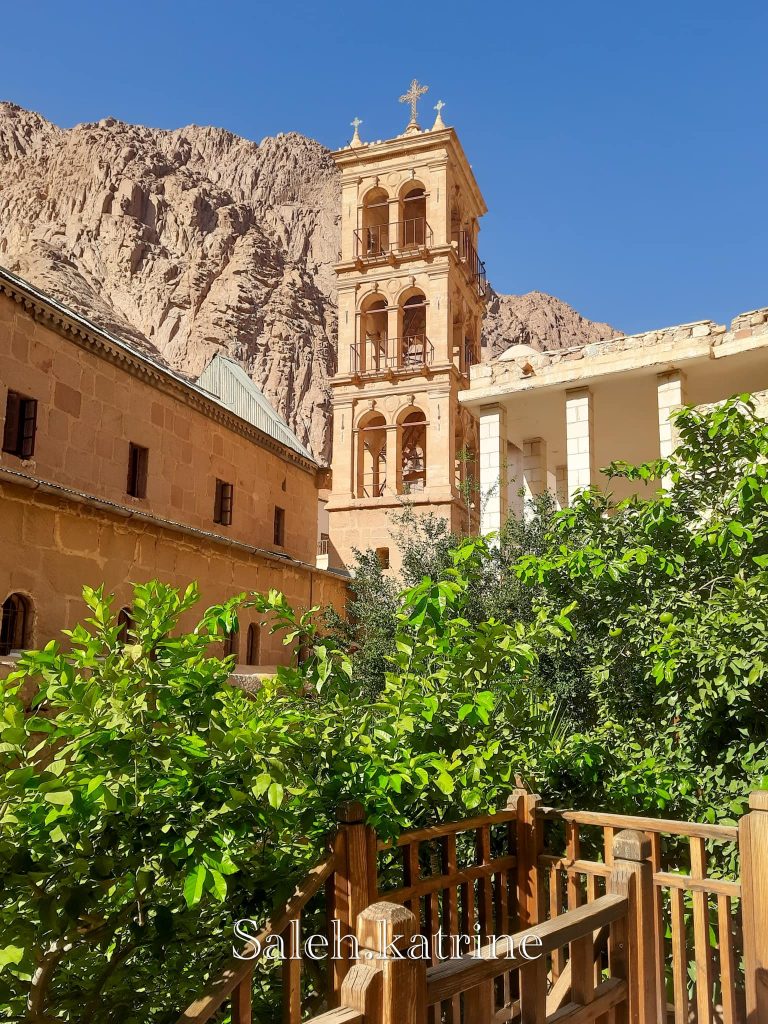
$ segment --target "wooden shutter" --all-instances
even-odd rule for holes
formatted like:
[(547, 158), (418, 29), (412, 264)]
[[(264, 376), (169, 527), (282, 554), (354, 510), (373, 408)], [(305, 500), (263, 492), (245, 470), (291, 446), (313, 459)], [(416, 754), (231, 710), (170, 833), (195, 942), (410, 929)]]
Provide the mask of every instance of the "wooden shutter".
[(34, 455), (36, 431), (37, 401), (30, 398), (24, 398), (20, 404), (19, 455), (23, 458), (28, 459)]
[(149, 453), (147, 448), (139, 448), (138, 486), (138, 497), (145, 498), (147, 493), (148, 471), (148, 455)]

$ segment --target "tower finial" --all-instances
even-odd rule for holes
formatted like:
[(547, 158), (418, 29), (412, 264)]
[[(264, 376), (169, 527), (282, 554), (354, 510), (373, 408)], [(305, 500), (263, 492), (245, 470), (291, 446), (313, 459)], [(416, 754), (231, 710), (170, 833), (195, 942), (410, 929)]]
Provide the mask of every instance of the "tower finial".
[(443, 129), (446, 127), (443, 121), (441, 112), (445, 105), (442, 100), (438, 100), (437, 104), (433, 107), (437, 112), (437, 114), (432, 129), (433, 131)]
[(355, 117), (351, 123), (351, 125), (354, 129), (354, 133), (349, 145), (351, 147), (358, 147), (363, 145), (362, 141), (359, 134), (359, 126), (364, 122), (357, 117)]
[(420, 131), (417, 115), (417, 105), (419, 98), (428, 91), (429, 87), (421, 84), (414, 78), (411, 83), (409, 90), (398, 99), (402, 103), (409, 103), (411, 108), (411, 117), (404, 134), (411, 134)]

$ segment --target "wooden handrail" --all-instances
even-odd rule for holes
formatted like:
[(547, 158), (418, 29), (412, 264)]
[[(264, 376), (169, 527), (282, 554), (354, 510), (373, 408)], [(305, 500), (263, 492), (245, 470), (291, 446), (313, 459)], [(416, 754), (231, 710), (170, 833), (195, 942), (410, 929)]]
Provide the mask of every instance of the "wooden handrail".
[[(206, 992), (189, 1005), (176, 1024), (206, 1024), (236, 988), (250, 974), (259, 956), (249, 959), (231, 958)], [(296, 889), (293, 895), (282, 908), (274, 910), (267, 922), (255, 938), (262, 947), (269, 936), (282, 934), (288, 926), (336, 869), (336, 854), (332, 853), (312, 868)], [(255, 950), (255, 944), (249, 941), (242, 950), (242, 956), (247, 956)]]
[(536, 954), (541, 957), (577, 939), (581, 938), (627, 915), (628, 898), (615, 894), (609, 894), (590, 903), (510, 936), (500, 936), (495, 943), (482, 947), (478, 955), (467, 954), (460, 958), (445, 961), (427, 970), (427, 1004), (432, 1005), (474, 988), (509, 971), (530, 965), (531, 960), (519, 954), (520, 943), (528, 936), (536, 936), (541, 942), (535, 946)]
[(307, 1021), (306, 1024), (364, 1024), (365, 1017), (363, 1013), (357, 1010), (347, 1007), (340, 1007), (326, 1012)]
[(549, 807), (540, 807), (537, 812), (539, 816), (547, 819), (620, 829), (635, 829), (648, 832), (655, 832), (681, 836), (734, 842), (738, 841), (738, 828), (734, 826), (714, 825), (705, 823), (685, 822), (674, 820), (588, 811), (565, 810)]
[(378, 852), (415, 843), (433, 840), (464, 831), (469, 831), (489, 825), (497, 825), (513, 821), (516, 817), (515, 811), (505, 809), (493, 813), (428, 827), (403, 833), (394, 841), (378, 841), (377, 846)]

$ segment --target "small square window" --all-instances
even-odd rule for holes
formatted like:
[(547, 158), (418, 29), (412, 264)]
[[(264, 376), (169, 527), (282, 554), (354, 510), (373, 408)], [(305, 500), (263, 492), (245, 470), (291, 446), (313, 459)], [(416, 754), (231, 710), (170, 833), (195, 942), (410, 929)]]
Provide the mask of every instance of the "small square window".
[(226, 526), (231, 525), (232, 520), (233, 498), (233, 484), (217, 479), (216, 482), (214, 516), (214, 522)]
[(147, 491), (148, 461), (148, 449), (130, 442), (129, 450), (127, 489), (127, 494), (137, 498), (145, 498)]
[(35, 446), (37, 411), (37, 400), (13, 391), (8, 391), (3, 437), (3, 451), (23, 459), (28, 459), (33, 457)]
[(284, 546), (285, 532), (285, 510), (276, 506), (274, 514), (274, 535), (273, 539), (276, 546)]
[(388, 569), (390, 566), (390, 562), (389, 547), (380, 547), (376, 549), (376, 555), (382, 569)]

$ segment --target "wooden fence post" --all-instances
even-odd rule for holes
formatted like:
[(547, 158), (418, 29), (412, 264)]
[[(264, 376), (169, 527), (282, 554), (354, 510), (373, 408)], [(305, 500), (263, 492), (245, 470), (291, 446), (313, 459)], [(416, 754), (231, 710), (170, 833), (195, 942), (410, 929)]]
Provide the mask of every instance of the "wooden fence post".
[(342, 1005), (364, 1012), (366, 1024), (421, 1024), (426, 1020), (426, 963), (424, 959), (400, 958), (392, 949), (407, 951), (411, 946), (413, 938), (420, 935), (420, 923), (414, 914), (402, 905), (382, 902), (372, 904), (359, 915), (357, 925), (360, 961), (349, 972), (342, 987)]
[(628, 914), (626, 922), (622, 921), (611, 927), (610, 942), (610, 957), (611, 975), (627, 980), (629, 1000), (629, 1021), (633, 1024), (658, 1024), (656, 994), (657, 974), (654, 920), (654, 888), (651, 841), (644, 832), (633, 830), (622, 830), (614, 837), (612, 872), (608, 880), (608, 891), (628, 898)]
[(518, 927), (522, 929), (538, 923), (543, 919), (543, 892), (538, 860), (543, 848), (543, 823), (537, 812), (542, 798), (537, 794), (532, 794), (523, 789), (514, 789), (507, 801), (507, 809), (516, 811), (517, 896), (518, 900)]
[[(332, 919), (338, 920), (341, 938), (355, 934), (357, 918), (376, 897), (376, 836), (374, 830), (365, 824), (365, 808), (358, 801), (351, 801), (340, 805), (337, 809), (338, 830), (334, 842), (334, 850), (337, 860), (336, 870), (332, 877), (328, 903), (328, 928), (332, 928)], [(332, 960), (331, 994), (330, 1005), (337, 1005), (342, 982), (349, 970), (350, 952), (350, 942), (341, 942), (342, 959)]]
[(768, 1024), (768, 791), (762, 790), (750, 793), (749, 802), (750, 811), (739, 820), (739, 848), (741, 867), (742, 917), (744, 944), (745, 985), (747, 1024)]

